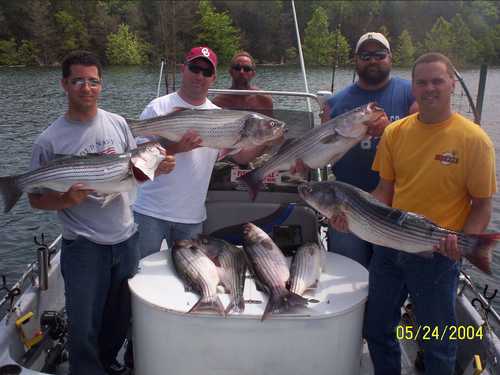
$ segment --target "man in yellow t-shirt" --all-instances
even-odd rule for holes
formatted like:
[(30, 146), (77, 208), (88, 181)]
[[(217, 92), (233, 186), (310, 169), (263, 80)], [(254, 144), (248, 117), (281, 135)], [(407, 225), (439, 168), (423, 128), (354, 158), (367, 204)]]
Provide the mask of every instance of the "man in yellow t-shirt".
[[(491, 213), (491, 197), (496, 192), (495, 159), (494, 147), (490, 139), (480, 127), (451, 110), (451, 97), (454, 87), (454, 69), (448, 58), (438, 53), (429, 53), (417, 58), (412, 71), (412, 92), (419, 106), (419, 112), (393, 123), (386, 128), (378, 148), (373, 168), (380, 176), (379, 184), (372, 193), (379, 200), (396, 208), (423, 214), (440, 226), (470, 234), (483, 232), (489, 224)], [(450, 235), (441, 240), (439, 247), (432, 257), (428, 258), (379, 246), (375, 247), (370, 267), (369, 290), (364, 330), (376, 374), (392, 375), (401, 373), (401, 357), (400, 348), (395, 336), (396, 328), (400, 320), (400, 309), (409, 292), (413, 302), (416, 319), (423, 329), (438, 330), (442, 339), (421, 340), (424, 350), (424, 363), (426, 374), (445, 375), (454, 373), (457, 342), (449, 339), (444, 330), (456, 324), (455, 313), (455, 304), (460, 263), (456, 235)], [(332, 226), (342, 227), (341, 218), (331, 218)]]

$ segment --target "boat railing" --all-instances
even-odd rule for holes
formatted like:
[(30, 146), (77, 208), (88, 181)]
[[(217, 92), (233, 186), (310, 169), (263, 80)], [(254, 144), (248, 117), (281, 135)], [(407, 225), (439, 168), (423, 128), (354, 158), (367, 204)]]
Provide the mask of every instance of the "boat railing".
[(308, 98), (314, 99), (317, 103), (320, 108), (322, 104), (320, 97), (316, 94), (304, 92), (286, 91), (259, 90), (246, 90), (224, 89), (208, 89), (209, 94), (218, 94), (241, 95), (260, 95), (283, 96), (290, 96)]
[[(482, 294), (473, 283), (469, 275), (462, 270), (460, 276), (460, 280), (462, 283), (462, 287), (459, 292), (459, 294), (463, 294), (465, 290), (470, 291), (474, 297), (471, 301), (472, 305), (481, 312), (486, 321), (491, 315), (494, 319), (494, 323), (500, 326), (500, 315), (494, 308), (490, 301), (496, 296), (498, 290), (495, 290), (491, 296), (486, 296), (488, 286), (486, 285)], [(477, 302), (480, 305), (480, 309), (476, 306)]]
[(43, 239), (40, 244), (35, 238), (35, 242), (41, 249), (42, 245), (46, 251), (43, 257), (37, 257), (37, 259), (28, 265), (26, 270), (17, 282), (12, 287), (7, 287), (5, 276), (2, 276), (3, 284), (0, 290), (5, 290), (6, 294), (0, 301), (0, 310), (6, 305), (8, 305), (8, 311), (11, 311), (15, 300), (23, 291), (26, 280), (30, 279), (32, 286), (36, 285), (36, 279), (38, 279), (40, 284), (44, 283), (43, 287), (46, 289), (47, 285), (46, 281), (48, 277), (44, 274), (49, 272), (50, 264), (50, 255), (54, 253), (62, 238), (61, 234), (49, 245), (43, 245)]

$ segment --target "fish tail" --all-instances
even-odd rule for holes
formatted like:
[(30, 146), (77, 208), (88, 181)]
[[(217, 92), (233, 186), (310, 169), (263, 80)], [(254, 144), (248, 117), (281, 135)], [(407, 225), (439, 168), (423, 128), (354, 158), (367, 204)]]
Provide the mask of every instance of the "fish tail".
[(225, 310), (226, 315), (227, 314), (231, 311), (235, 312), (240, 313), (244, 312), (245, 306), (245, 302), (243, 296), (236, 296), (236, 297), (232, 299)]
[(492, 255), (496, 242), (500, 240), (500, 233), (485, 233), (481, 234), (470, 235), (478, 240), (470, 253), (464, 255), (469, 262), (474, 265), (479, 269), (488, 274), (491, 274), (491, 269)]
[(288, 292), (281, 295), (277, 295), (271, 294), (271, 295), (261, 320), (262, 321), (269, 317), (274, 311), (283, 312), (287, 311), (294, 307), (306, 307), (308, 304), (308, 300), (301, 296), (291, 292), (287, 291)]
[(220, 316), (226, 317), (226, 312), (223, 305), (218, 296), (214, 296), (213, 298), (209, 298), (201, 297), (198, 301), (187, 313), (191, 313), (203, 310), (209, 310), (217, 312)]
[(238, 178), (237, 180), (243, 182), (247, 185), (251, 200), (254, 202), (262, 186), (262, 181), (257, 173), (254, 172), (257, 170), (253, 170)]
[(4, 213), (8, 213), (17, 202), (22, 195), (22, 191), (19, 187), (17, 183), (17, 176), (9, 176), (5, 177), (0, 177), (0, 195), (2, 198), (4, 205)]

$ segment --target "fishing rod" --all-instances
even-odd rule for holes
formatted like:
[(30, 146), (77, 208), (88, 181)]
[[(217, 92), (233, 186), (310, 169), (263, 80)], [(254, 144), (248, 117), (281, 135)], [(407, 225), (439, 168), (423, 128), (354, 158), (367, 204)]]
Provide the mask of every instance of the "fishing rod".
[(470, 107), (473, 113), (474, 117), (474, 122), (480, 125), (481, 116), (479, 112), (478, 112), (475, 104), (462, 76), (460, 74), (454, 67), (454, 73), (462, 87), (465, 93)]
[(332, 94), (334, 91), (334, 85), (336, 69), (338, 67), (339, 57), (339, 50), (338, 52), (339, 46), (339, 45), (340, 23), (339, 25), (338, 23), (337, 28), (335, 40), (335, 58), (333, 62), (332, 69), (331, 91)]
[[(305, 89), (306, 93), (309, 93), (308, 85), (306, 76), (304, 60), (302, 50), (298, 25), (295, 7), (294, 2), (294, 0), (291, 0), (294, 21), (298, 47), (299, 56), (300, 60), (302, 73), (305, 86)], [(311, 105), (308, 97), (306, 100), (309, 112), (312, 112)]]

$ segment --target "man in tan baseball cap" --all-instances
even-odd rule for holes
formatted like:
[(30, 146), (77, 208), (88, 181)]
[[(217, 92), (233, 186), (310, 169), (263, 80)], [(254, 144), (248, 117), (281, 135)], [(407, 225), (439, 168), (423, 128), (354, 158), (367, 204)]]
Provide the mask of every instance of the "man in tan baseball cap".
[(361, 36), (357, 43), (355, 51), (356, 55), (357, 54), (360, 48), (365, 42), (372, 41), (377, 42), (383, 47), (390, 53), (391, 52), (390, 45), (387, 39), (383, 34), (376, 32), (368, 32)]

